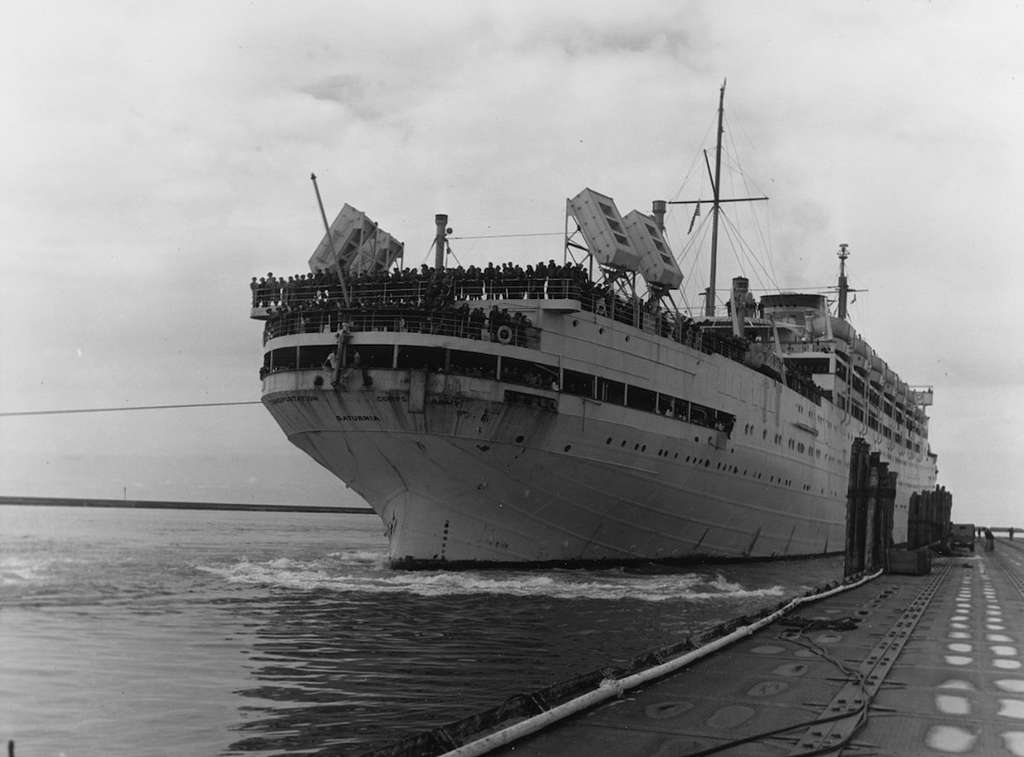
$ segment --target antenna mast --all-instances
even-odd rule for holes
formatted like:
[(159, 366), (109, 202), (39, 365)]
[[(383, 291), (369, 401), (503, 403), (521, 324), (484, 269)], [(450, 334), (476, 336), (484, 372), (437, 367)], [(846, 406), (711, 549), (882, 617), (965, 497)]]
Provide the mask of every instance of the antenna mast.
[(845, 261), (849, 257), (848, 244), (844, 243), (839, 245), (840, 249), (838, 256), (840, 260), (840, 271), (838, 283), (839, 300), (838, 303), (838, 317), (843, 320), (847, 320), (847, 301), (849, 289), (848, 282), (845, 272)]

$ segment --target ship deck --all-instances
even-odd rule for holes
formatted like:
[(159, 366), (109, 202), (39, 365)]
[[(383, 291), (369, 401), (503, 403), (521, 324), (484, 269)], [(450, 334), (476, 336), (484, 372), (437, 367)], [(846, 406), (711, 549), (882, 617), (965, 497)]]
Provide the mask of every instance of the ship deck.
[[(994, 550), (962, 556), (936, 559), (928, 576), (886, 575), (801, 607), (716, 652), (660, 678), (607, 698), (603, 703), (560, 720), (531, 735), (509, 743), (498, 728), (450, 754), (538, 755), (641, 755), (645, 757), (720, 754), (752, 756), (822, 754), (919, 755), (945, 754), (1024, 755), (1024, 543), (1001, 539)], [(501, 726), (525, 729), (528, 719), (518, 718)]]

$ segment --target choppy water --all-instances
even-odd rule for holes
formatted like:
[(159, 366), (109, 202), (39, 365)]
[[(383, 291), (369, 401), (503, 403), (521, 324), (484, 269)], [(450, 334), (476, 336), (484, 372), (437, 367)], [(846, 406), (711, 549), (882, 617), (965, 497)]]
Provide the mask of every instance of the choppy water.
[(384, 567), (385, 546), (376, 517), (355, 515), (97, 509), (0, 506), (0, 740), (16, 739), (18, 755), (105, 755), (355, 754), (494, 705), (510, 696), (610, 664), (838, 577), (838, 559), (646, 572), (618, 570), (526, 572), (397, 572)]

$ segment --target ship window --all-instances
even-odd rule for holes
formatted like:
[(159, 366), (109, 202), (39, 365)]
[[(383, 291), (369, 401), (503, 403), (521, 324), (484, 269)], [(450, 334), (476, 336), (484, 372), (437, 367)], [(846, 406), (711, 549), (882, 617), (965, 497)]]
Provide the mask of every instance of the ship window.
[(539, 388), (549, 389), (558, 379), (557, 367), (511, 358), (503, 358), (501, 362), (501, 380), (511, 383), (523, 384)]
[[(716, 416), (716, 412), (714, 409), (694, 403), (690, 403), (690, 422), (699, 425), (711, 428), (715, 428)], [(728, 414), (721, 414), (724, 416)]]
[(603, 378), (598, 378), (598, 398), (602, 401), (617, 404), (624, 404), (625, 398), (625, 385), (624, 383)]
[(492, 379), (496, 378), (497, 372), (497, 357), (493, 355), (457, 350), (450, 350), (449, 372), (456, 374)]
[(351, 356), (357, 351), (359, 352), (362, 365), (369, 367), (386, 368), (391, 368), (393, 363), (394, 351), (394, 345), (349, 345), (347, 354)]
[(571, 394), (579, 396), (594, 397), (595, 375), (575, 371), (563, 368), (562, 391)]
[(656, 412), (657, 408), (657, 394), (653, 391), (634, 386), (629, 386), (627, 391), (626, 400), (626, 405), (631, 408), (652, 412)]
[[(322, 368), (327, 360), (328, 356), (335, 352), (335, 348), (333, 345), (305, 345), (299, 347), (298, 365), (299, 369), (318, 369)], [(349, 355), (354, 354), (349, 351)], [(358, 351), (362, 348), (356, 348)]]
[(798, 369), (809, 374), (827, 374), (831, 372), (830, 367), (830, 360), (827, 358), (788, 358), (787, 362), (792, 361)]
[(715, 428), (725, 432), (730, 436), (735, 424), (735, 416), (729, 413), (722, 411), (715, 411)]
[[(688, 401), (678, 398), (670, 398), (672, 402), (672, 411), (675, 418), (680, 420), (687, 421), (689, 418), (690, 408), (690, 404)], [(666, 401), (666, 396), (662, 395), (662, 402)]]
[(297, 351), (295, 347), (288, 347), (273, 350), (271, 354), (271, 366), (272, 370), (292, 370), (296, 368), (297, 355)]
[(397, 369), (424, 369), (435, 371), (443, 369), (445, 364), (445, 352), (444, 348), (424, 347), (400, 347), (398, 355)]

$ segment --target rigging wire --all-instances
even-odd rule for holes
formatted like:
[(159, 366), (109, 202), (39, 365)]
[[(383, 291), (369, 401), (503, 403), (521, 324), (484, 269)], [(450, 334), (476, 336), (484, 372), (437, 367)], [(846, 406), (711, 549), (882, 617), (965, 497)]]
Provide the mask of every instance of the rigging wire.
[(558, 232), (517, 233), (505, 234), (479, 235), (473, 235), (453, 236), (447, 238), (453, 240), (488, 239), (511, 238), (533, 237), (556, 236), (564, 236), (566, 232), (560, 231)]
[(726, 221), (726, 227), (732, 230), (735, 235), (739, 238), (739, 245), (750, 262), (760, 268), (764, 274), (766, 279), (764, 283), (772, 285), (775, 291), (781, 291), (777, 281), (765, 267), (763, 263), (760, 259), (743, 239), (737, 228), (731, 218), (725, 217)]
[[(762, 227), (761, 218), (756, 212), (752, 212), (752, 218), (760, 240), (761, 246), (765, 250), (768, 261), (768, 266), (771, 270), (771, 278), (777, 282), (778, 277), (774, 264), (774, 252), (771, 239), (770, 228), (766, 230)], [(734, 168), (743, 179), (744, 186), (750, 196), (757, 192), (766, 197), (768, 193), (759, 188), (740, 164), (739, 157), (740, 152), (732, 135), (732, 123), (730, 119), (730, 129), (725, 133), (733, 149), (735, 162)], [(743, 128), (742, 123), (738, 122), (735, 127), (750, 147), (751, 154), (753, 152), (753, 143), (749, 136)], [(766, 224), (770, 225), (771, 215), (769, 212), (766, 216)]]
[(138, 411), (191, 408), (257, 405), (263, 404), (261, 401), (249, 401), (194, 403), (117, 407), (93, 408), (78, 408), (55, 410), (16, 411), (0, 412), (0, 417), (33, 416), (71, 414)]
[[(691, 255), (691, 263), (689, 271), (685, 275), (684, 281), (694, 281), (693, 274), (696, 265), (700, 262), (702, 257), (701, 253), (704, 248), (704, 241), (706, 240), (710, 225), (707, 221), (708, 216), (702, 216), (701, 220), (697, 228), (697, 234), (691, 238), (691, 242), (683, 250), (695, 250), (695, 254)], [(700, 290), (698, 289), (694, 293), (699, 299)], [(691, 307), (687, 301), (687, 308)]]
[[(672, 197), (673, 200), (678, 199), (696, 168), (697, 161), (703, 156), (703, 151), (698, 150), (695, 154), (687, 171), (680, 185)], [(717, 114), (712, 118), (699, 144), (706, 144), (709, 134), (714, 127), (717, 121)]]

